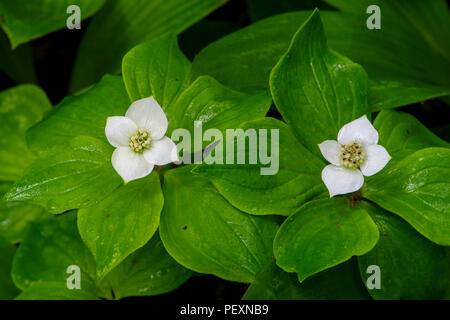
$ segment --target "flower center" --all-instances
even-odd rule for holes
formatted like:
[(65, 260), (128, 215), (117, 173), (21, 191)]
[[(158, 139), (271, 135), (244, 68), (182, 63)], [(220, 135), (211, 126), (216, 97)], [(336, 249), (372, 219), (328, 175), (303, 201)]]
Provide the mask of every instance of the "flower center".
[(145, 150), (143, 149), (149, 149), (150, 145), (151, 139), (147, 131), (143, 129), (139, 128), (137, 133), (130, 138), (130, 144), (129, 142), (130, 147), (134, 152), (141, 153)]
[(366, 155), (363, 149), (361, 144), (355, 142), (348, 145), (341, 145), (339, 153), (339, 158), (342, 166), (348, 169), (356, 169), (364, 163), (365, 157)]

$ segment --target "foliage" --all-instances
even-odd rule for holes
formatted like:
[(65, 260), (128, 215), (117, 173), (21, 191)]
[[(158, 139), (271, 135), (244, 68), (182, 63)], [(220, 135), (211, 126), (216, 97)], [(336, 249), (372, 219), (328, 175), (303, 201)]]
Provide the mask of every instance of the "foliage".
[[(395, 108), (450, 94), (449, 11), (444, 1), (335, 0), (298, 2), (292, 1), (247, 1), (252, 21), (256, 21), (205, 46), (191, 62), (178, 45), (178, 34), (223, 4), (227, 0), (71, 1), (83, 8), (83, 19), (93, 16), (82, 39), (71, 76), (71, 91), (75, 92), (52, 107), (45, 92), (34, 84), (19, 84), (0, 93), (0, 299), (119, 299), (135, 296), (154, 296), (175, 290), (195, 274), (210, 274), (225, 280), (250, 284), (243, 299), (446, 299), (450, 285), (450, 154), (449, 143), (438, 137), (406, 109)], [(198, 134), (196, 122), (201, 121), (203, 131), (215, 129), (216, 134), (178, 155), (184, 159), (195, 159), (202, 153), (203, 160), (156, 167), (149, 176), (125, 184), (111, 164), (113, 149), (104, 134), (107, 117), (123, 116), (132, 102), (152, 96), (168, 117), (168, 138), (180, 128), (193, 138)], [(337, 137), (340, 127), (364, 115), (371, 120), (392, 159), (380, 173), (367, 178), (361, 190), (349, 195), (330, 197), (320, 175), (326, 164), (317, 144)], [(36, 82), (28, 41), (65, 27), (65, 2), (41, 0), (25, 5), (20, 0), (0, 2), (0, 23), (5, 33), (0, 33), (0, 68), (16, 82)], [(251, 154), (250, 133), (268, 130), (266, 146), (260, 146), (255, 161), (228, 162), (228, 153), (218, 151), (229, 144), (221, 139), (229, 129), (239, 129), (242, 144), (232, 145), (232, 161), (240, 153)], [(368, 3), (382, 7), (382, 30), (368, 30), (365, 26)], [(262, 155), (278, 150), (276, 175), (262, 174), (268, 163)], [(368, 287), (369, 269), (375, 265), (381, 267), (381, 289)], [(68, 290), (71, 265), (80, 269), (81, 289)], [(189, 32), (202, 34), (211, 21), (203, 20)], [(218, 27), (220, 35), (230, 26), (225, 22)], [(199, 41), (184, 51), (193, 52)]]

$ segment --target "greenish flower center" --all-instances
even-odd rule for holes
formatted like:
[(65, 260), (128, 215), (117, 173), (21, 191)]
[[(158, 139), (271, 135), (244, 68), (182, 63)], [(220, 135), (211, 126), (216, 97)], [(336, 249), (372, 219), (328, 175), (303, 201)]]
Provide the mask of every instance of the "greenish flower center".
[(142, 153), (145, 149), (149, 149), (151, 140), (149, 133), (146, 130), (139, 128), (137, 133), (135, 135), (131, 136), (129, 145), (132, 150), (137, 153)]
[(339, 152), (339, 156), (340, 162), (342, 166), (348, 169), (355, 169), (359, 168), (359, 166), (363, 164), (365, 159), (366, 154), (363, 149), (361, 144), (355, 142), (348, 145), (342, 145)]

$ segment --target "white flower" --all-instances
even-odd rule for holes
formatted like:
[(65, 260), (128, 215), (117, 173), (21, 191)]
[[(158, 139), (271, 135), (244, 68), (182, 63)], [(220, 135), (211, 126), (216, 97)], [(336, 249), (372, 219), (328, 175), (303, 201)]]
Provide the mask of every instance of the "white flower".
[(343, 126), (338, 133), (337, 141), (333, 140), (327, 140), (318, 145), (322, 154), (331, 164), (325, 167), (322, 172), (322, 179), (329, 191), (331, 198), (335, 195), (344, 194), (354, 192), (360, 189), (364, 182), (364, 176), (370, 176), (375, 174), (385, 167), (391, 158), (386, 149), (378, 144), (378, 133), (365, 115), (360, 118), (353, 121)]
[(164, 135), (168, 127), (168, 121), (164, 112), (156, 101), (151, 97), (133, 102), (128, 109), (124, 117), (120, 116), (108, 117), (105, 132), (108, 142), (116, 148), (112, 156), (112, 164), (114, 168), (126, 183), (130, 181), (144, 177), (151, 173), (155, 165), (161, 166), (178, 160), (177, 148), (173, 141)]

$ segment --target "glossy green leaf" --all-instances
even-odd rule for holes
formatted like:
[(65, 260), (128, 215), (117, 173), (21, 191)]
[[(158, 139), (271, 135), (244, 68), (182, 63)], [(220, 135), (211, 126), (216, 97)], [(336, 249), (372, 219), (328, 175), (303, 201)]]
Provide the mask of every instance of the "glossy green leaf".
[[(256, 164), (250, 164), (248, 159), (245, 164), (226, 164), (225, 159), (222, 164), (213, 163), (213, 164), (204, 163), (194, 168), (193, 172), (209, 178), (220, 193), (234, 206), (240, 210), (253, 214), (265, 214), (288, 215), (294, 212), (304, 203), (326, 191), (320, 176), (324, 166), (323, 162), (300, 144), (286, 124), (273, 118), (266, 118), (245, 123), (242, 127), (245, 133), (252, 129), (258, 131), (267, 130), (267, 141), (266, 148), (258, 137), (258, 152), (266, 154), (268, 148), (272, 149), (267, 154), (272, 156), (271, 164), (263, 163), (260, 155)], [(235, 154), (241, 153), (248, 155), (257, 151), (246, 142), (245, 144), (237, 144)], [(277, 130), (278, 139), (273, 137), (272, 130)], [(263, 170), (268, 170), (272, 167), (271, 174), (263, 174)], [(216, 149), (223, 146), (225, 156), (226, 146), (218, 145)]]
[(358, 203), (351, 207), (349, 198), (344, 197), (334, 198), (312, 201), (301, 207), (299, 211), (287, 218), (280, 228), (274, 240), (274, 252), (277, 265), (287, 272), (296, 272), (301, 282), (310, 276), (348, 260), (353, 256), (365, 254), (373, 248), (377, 242), (379, 237), (378, 229), (364, 208)]
[(67, 210), (91, 206), (104, 198), (122, 183), (122, 179), (114, 170), (111, 163), (111, 157), (113, 150), (111, 146), (94, 138), (81, 136), (71, 140), (65, 145), (54, 148), (32, 163), (26, 170), (24, 174), (14, 185), (5, 196), (6, 201), (25, 201), (42, 206), (52, 213), (60, 213)]
[[(332, 14), (329, 21), (330, 27), (334, 27), (335, 35), (328, 33), (332, 47), (362, 65), (368, 73), (370, 78), (378, 83), (372, 96), (375, 100), (373, 110), (379, 110), (417, 102), (434, 97), (447, 95), (450, 88), (450, 83), (448, 75), (450, 71), (450, 17), (448, 7), (444, 0), (429, 1), (413, 0), (399, 0), (395, 1), (385, 0), (351, 0), (347, 1), (337, 0), (327, 0), (330, 4), (335, 5), (345, 12)], [(366, 12), (369, 5), (376, 5), (380, 7), (381, 13), (381, 30), (371, 30), (366, 27), (366, 22), (369, 16)], [(380, 92), (384, 95), (376, 97)], [(382, 87), (382, 91), (376, 91)]]
[(124, 56), (122, 64), (122, 72), (125, 85), (130, 98), (133, 101), (148, 97), (153, 96), (163, 108), (171, 104), (176, 97), (184, 90), (187, 85), (188, 76), (190, 68), (190, 63), (178, 47), (176, 35), (168, 34), (141, 44), (135, 47)]
[(24, 233), (29, 222), (47, 217), (50, 215), (41, 207), (23, 202), (10, 202), (0, 201), (0, 235), (2, 236), (12, 243), (22, 242)]
[(25, 133), (27, 129), (42, 119), (43, 115), (52, 107), (45, 93), (39, 88), (33, 85), (21, 85), (1, 92), (0, 94), (0, 180), (14, 181), (22, 175), (23, 171), (36, 157), (28, 150), (25, 138)]
[(450, 148), (427, 148), (418, 151), (390, 166), (373, 177), (363, 186), (362, 193), (364, 197), (376, 203), (383, 208), (398, 215), (404, 219), (423, 235), (438, 244), (443, 245), (450, 245), (450, 183), (448, 179), (450, 175)]
[[(300, 26), (310, 17), (311, 11), (301, 11), (283, 14), (265, 19), (228, 35), (204, 48), (195, 58), (192, 67), (192, 80), (201, 75), (209, 75), (231, 88), (248, 92), (262, 91), (269, 87), (269, 74), (281, 56), (287, 49), (292, 37)], [(404, 74), (392, 72), (393, 67), (379, 74), (377, 78), (371, 78), (369, 89), (369, 104), (374, 111), (401, 106), (448, 94), (448, 87), (431, 83), (423, 80), (406, 78)], [(358, 31), (371, 32), (371, 40), (375, 34), (370, 30), (360, 27), (361, 23), (355, 24), (345, 15), (337, 12), (321, 11), (321, 17), (323, 21), (329, 47), (348, 56), (358, 63), (365, 61), (357, 59), (368, 53), (378, 52), (384, 48), (388, 50), (394, 46), (404, 43), (408, 36), (386, 46), (382, 45), (378, 48), (364, 37), (358, 37), (358, 42), (348, 35)], [(354, 50), (358, 50), (363, 41), (365, 46), (358, 55), (352, 56)], [(381, 52), (373, 55), (380, 57), (378, 61), (383, 64), (385, 53)], [(365, 9), (360, 12), (367, 20)], [(423, 61), (419, 61), (416, 66), (421, 66)], [(389, 39), (388, 37), (380, 37), (380, 40)]]
[(27, 288), (14, 299), (17, 300), (97, 300), (100, 299), (89, 291), (83, 288), (79, 289), (68, 290), (66, 283), (62, 281), (57, 282), (44, 282), (36, 283)]
[(0, 197), (4, 195), (11, 187), (13, 184), (13, 182), (9, 181), (0, 181)]
[(120, 71), (120, 65), (123, 55), (134, 46), (147, 40), (152, 39), (169, 31), (179, 33), (226, 2), (228, 0), (193, 0), (189, 1), (179, 0), (136, 0), (132, 1), (126, 0), (109, 1), (90, 23), (82, 41), (76, 59), (72, 77), (71, 90), (74, 92), (99, 80), (104, 73), (116, 73)]
[(0, 14), (2, 18), (1, 26), (8, 35), (13, 48), (17, 47), (18, 45), (46, 34), (66, 27), (67, 21), (70, 15), (66, 13), (67, 9), (70, 5), (76, 5), (80, 7), (81, 15), (81, 19), (85, 19), (94, 14), (104, 4), (105, 0), (61, 0), (57, 1), (51, 0), (35, 0), (31, 1), (25, 0), (3, 0), (0, 4)]
[(37, 81), (35, 72), (33, 64), (31, 47), (25, 44), (13, 50), (12, 49), (6, 34), (0, 29), (0, 51), (2, 54), (2, 58), (0, 61), (0, 69), (8, 75), (11, 79), (17, 83), (36, 83)]
[(445, 248), (437, 245), (422, 236), (405, 221), (391, 213), (371, 204), (364, 203), (365, 209), (370, 213), (380, 232), (380, 239), (374, 249), (368, 253), (358, 258), (361, 276), (365, 281), (372, 274), (367, 272), (367, 268), (372, 265), (380, 266), (381, 289), (367, 289), (374, 299), (410, 300), (415, 299), (441, 299), (445, 293), (450, 274), (450, 265), (446, 258)]
[[(25, 131), (32, 125), (39, 121), (51, 106), (44, 92), (36, 86), (30, 85), (21, 85), (0, 93), (0, 121), (2, 125), (0, 129), (1, 158), (0, 163), (0, 175), (4, 179), (16, 179), (21, 175), (24, 169), (35, 157), (27, 148), (25, 140)], [(44, 210), (36, 206), (18, 202), (8, 203), (0, 201), (0, 234), (11, 242), (16, 242), (20, 241), (23, 235), (23, 231), (29, 221), (37, 219), (41, 217)], [(11, 188), (13, 182), (7, 181), (1, 181), (1, 195)], [(11, 140), (15, 140), (15, 145), (11, 144)]]
[(100, 280), (111, 270), (137, 249), (145, 245), (157, 230), (164, 199), (161, 190), (158, 174), (154, 171), (149, 177), (130, 182), (122, 186), (105, 199), (97, 204), (84, 209), (80, 209), (78, 213), (78, 227), (81, 237), (92, 253), (95, 259), (97, 268), (97, 276)]
[[(93, 295), (104, 297), (109, 297), (109, 292), (104, 288), (100, 288), (95, 281), (95, 264), (92, 256), (81, 240), (76, 225), (76, 213), (69, 213), (64, 215), (38, 221), (31, 223), (26, 235), (17, 252), (14, 259), (12, 269), (12, 274), (13, 280), (17, 287), (24, 290), (38, 283), (52, 283), (61, 289), (65, 285), (67, 291), (71, 291), (66, 286), (67, 279), (72, 274), (67, 272), (69, 266), (78, 266), (80, 269), (80, 285), (82, 289)], [(49, 290), (48, 288), (37, 291), (33, 289), (35, 297), (39, 292), (45, 298)], [(59, 291), (58, 295), (64, 294)]]
[(117, 267), (110, 272), (105, 279), (112, 287), (116, 299), (119, 299), (130, 296), (151, 296), (166, 293), (175, 289), (185, 282), (191, 276), (192, 272), (178, 264), (165, 250), (157, 232), (146, 245), (132, 254)]
[(105, 132), (106, 121), (109, 116), (124, 116), (130, 102), (121, 77), (106, 75), (102, 79), (97, 85), (82, 94), (65, 98), (59, 103), (48, 117), (29, 130), (27, 134), (30, 146), (33, 150), (42, 151), (48, 150), (55, 145), (66, 145), (70, 139), (81, 135), (94, 137), (106, 141)]
[(421, 149), (429, 147), (450, 147), (450, 144), (442, 140), (435, 135), (422, 124), (413, 116), (407, 113), (390, 110), (385, 110), (378, 114), (374, 122), (374, 126), (377, 130), (379, 134), (379, 143), (387, 149), (393, 158), (392, 160), (397, 161)]
[[(419, 80), (449, 88), (450, 82), (448, 75), (450, 71), (450, 13), (445, 0), (424, 1), (420, 0), (399, 0), (395, 1), (385, 0), (327, 0), (327, 2), (345, 11), (337, 14), (340, 22), (335, 26), (345, 37), (340, 37), (339, 44), (335, 48), (355, 61), (362, 64), (372, 79), (378, 79), (395, 78), (399, 77)], [(381, 14), (381, 30), (371, 30), (366, 27), (366, 21), (370, 15), (365, 12), (370, 4), (380, 6)]]
[[(143, 247), (134, 252), (115, 268), (101, 281), (97, 281), (94, 258), (83, 243), (77, 230), (76, 215), (74, 212), (31, 223), (24, 240), (14, 259), (12, 275), (15, 283), (23, 292), (17, 299), (50, 300), (98, 299), (96, 298), (118, 299), (128, 296), (136, 296), (160, 294), (174, 289), (188, 279), (192, 272), (177, 264), (165, 251), (157, 234)], [(67, 279), (71, 274), (67, 272), (67, 268), (74, 265), (80, 268), (80, 289), (68, 290), (67, 285)]]
[(277, 221), (271, 217), (255, 217), (239, 211), (233, 207), (204, 179), (189, 173), (189, 166), (167, 171), (164, 177), (165, 206), (161, 217), (160, 234), (165, 247), (171, 256), (179, 263), (188, 268), (201, 273), (213, 274), (227, 280), (243, 282), (251, 282), (264, 264), (272, 256), (272, 241), (278, 226)]
[(203, 129), (214, 128), (223, 129), (236, 127), (244, 121), (264, 116), (271, 105), (271, 97), (267, 94), (248, 95), (228, 89), (210, 77), (200, 77), (187, 88), (190, 64), (178, 47), (175, 35), (168, 34), (153, 40), (139, 45), (126, 54), (123, 60), (123, 77), (130, 97), (135, 100), (150, 96), (154, 96), (164, 110), (169, 121), (169, 128), (168, 133), (177, 128), (185, 128), (194, 133), (194, 121), (202, 121)]
[(234, 89), (246, 92), (256, 92), (269, 89), (269, 77), (271, 70), (288, 47), (291, 38), (306, 19), (310, 16), (311, 12), (308, 11), (281, 15), (252, 24), (229, 35), (207, 46), (196, 56), (193, 62), (191, 79), (193, 80), (202, 75), (210, 75), (221, 83)]
[(185, 128), (194, 134), (194, 121), (201, 121), (203, 133), (210, 128), (214, 128), (219, 130), (232, 129), (239, 127), (243, 122), (264, 117), (270, 107), (272, 101), (270, 96), (267, 92), (252, 95), (241, 93), (230, 89), (222, 85), (212, 78), (207, 76), (200, 77), (187, 89), (181, 94), (177, 101), (164, 109), (169, 120), (169, 126), (168, 133), (178, 128)]
[(272, 71), (270, 79), (270, 85), (274, 102), (285, 120), (291, 127), (301, 143), (315, 154), (321, 155), (317, 145), (326, 140), (335, 139), (340, 128), (345, 124), (365, 114), (370, 115), (370, 110), (367, 102), (368, 88), (368, 79), (364, 69), (343, 56), (331, 51), (327, 47), (325, 35), (318, 11), (316, 10), (294, 36), (289, 48)]
[(197, 54), (205, 47), (209, 44), (239, 29), (241, 25), (240, 21), (218, 20), (203, 19), (192, 26), (179, 35), (180, 49), (191, 62)]
[(369, 103), (372, 111), (379, 111), (385, 109), (389, 109), (419, 102), (426, 100), (444, 96), (450, 93), (450, 88), (445, 88), (424, 82), (407, 79), (388, 79), (386, 80), (378, 80), (370, 81), (370, 88)]
[(0, 237), (0, 296), (0, 300), (13, 299), (20, 291), (16, 287), (13, 282), (11, 276), (11, 267), (13, 259), (16, 249), (11, 243), (4, 238)]
[(300, 284), (295, 274), (286, 272), (276, 266), (275, 260), (271, 259), (258, 274), (255, 280), (246, 291), (243, 300), (362, 300), (370, 299), (358, 273), (358, 266), (355, 258), (312, 276)]

